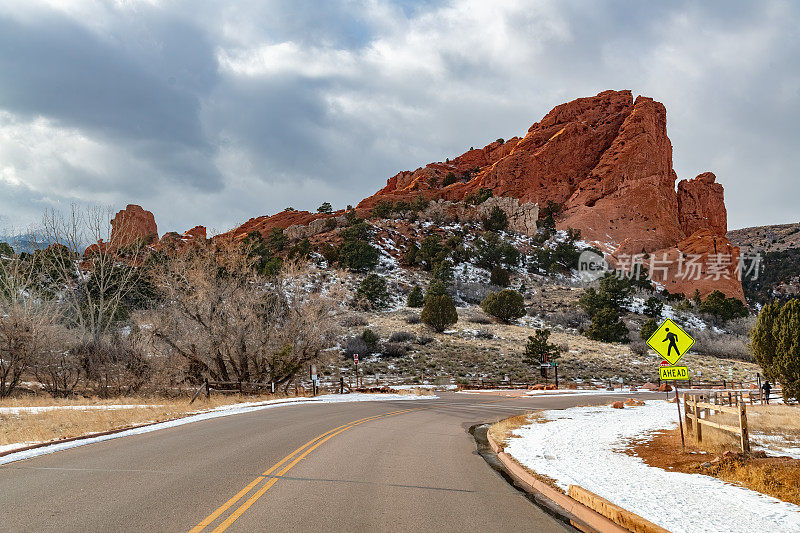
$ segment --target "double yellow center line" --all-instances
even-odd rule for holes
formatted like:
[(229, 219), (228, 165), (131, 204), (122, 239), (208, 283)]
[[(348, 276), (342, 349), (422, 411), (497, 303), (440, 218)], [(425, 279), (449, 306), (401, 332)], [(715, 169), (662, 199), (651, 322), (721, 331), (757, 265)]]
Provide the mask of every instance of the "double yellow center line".
[(213, 533), (225, 531), (232, 524), (265, 493), (285, 474), (315, 449), (333, 437), (356, 426), (366, 422), (419, 410), (423, 408), (414, 408), (395, 411), (357, 420), (333, 429), (314, 438), (301, 446), (282, 459), (248, 484), (244, 488), (191, 529), (189, 533), (197, 533), (204, 530), (265, 480), (269, 476), (273, 476), (220, 523), (217, 527), (213, 529)]

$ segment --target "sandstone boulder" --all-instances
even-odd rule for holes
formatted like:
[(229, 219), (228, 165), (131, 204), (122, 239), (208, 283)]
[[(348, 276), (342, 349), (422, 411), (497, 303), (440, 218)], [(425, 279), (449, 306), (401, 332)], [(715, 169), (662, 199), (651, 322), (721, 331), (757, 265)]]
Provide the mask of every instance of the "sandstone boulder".
[(113, 246), (127, 246), (139, 241), (149, 244), (158, 240), (158, 236), (157, 227), (153, 213), (143, 209), (140, 205), (129, 204), (125, 209), (118, 212), (111, 222), (112, 229), (110, 243)]

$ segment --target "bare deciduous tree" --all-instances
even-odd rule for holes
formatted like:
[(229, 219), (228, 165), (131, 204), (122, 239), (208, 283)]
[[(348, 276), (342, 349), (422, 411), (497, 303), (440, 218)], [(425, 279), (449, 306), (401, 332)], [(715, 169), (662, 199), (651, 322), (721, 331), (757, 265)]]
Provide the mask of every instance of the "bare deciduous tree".
[[(204, 377), (224, 381), (288, 384), (309, 363), (319, 360), (324, 351), (334, 343), (336, 323), (333, 317), (337, 304), (330, 294), (308, 293), (300, 279), (287, 277), (286, 270), (281, 276), (268, 278), (253, 267), (253, 257), (242, 244), (218, 242), (216, 246), (207, 246), (170, 257), (157, 274), (155, 284), (163, 294), (165, 303), (159, 308), (142, 316), (143, 330), (152, 336), (154, 350), (163, 357), (178, 357), (183, 363), (187, 374), (198, 380)], [(293, 277), (298, 275), (296, 270), (290, 268)]]
[(0, 257), (0, 397), (8, 396), (17, 387), (25, 372), (29, 370), (39, 356), (49, 348), (50, 334), (58, 320), (58, 311), (54, 305), (38, 296), (36, 292), (36, 274), (32, 261), (16, 255)]
[[(68, 215), (50, 210), (43, 219), (42, 234), (45, 242), (51, 243), (47, 250), (37, 252), (43, 286), (50, 285), (54, 291), (59, 292), (62, 305), (66, 307), (67, 316), (95, 342), (110, 331), (114, 324), (127, 315), (127, 303), (140, 287), (142, 279), (142, 265), (148, 258), (150, 251), (143, 239), (126, 239), (124, 244), (112, 242), (111, 209), (94, 206), (83, 209), (73, 205)], [(123, 226), (115, 228), (115, 235), (124, 235), (132, 229)], [(128, 223), (124, 219), (120, 224)]]

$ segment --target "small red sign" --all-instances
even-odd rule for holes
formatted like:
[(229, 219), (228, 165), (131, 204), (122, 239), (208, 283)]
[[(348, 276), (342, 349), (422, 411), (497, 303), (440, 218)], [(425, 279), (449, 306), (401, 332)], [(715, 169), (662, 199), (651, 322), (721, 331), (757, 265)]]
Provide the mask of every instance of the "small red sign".
[(358, 354), (354, 354), (353, 357), (354, 363), (358, 364)]
[(661, 367), (670, 366), (670, 363), (665, 360), (661, 360), (660, 365)]

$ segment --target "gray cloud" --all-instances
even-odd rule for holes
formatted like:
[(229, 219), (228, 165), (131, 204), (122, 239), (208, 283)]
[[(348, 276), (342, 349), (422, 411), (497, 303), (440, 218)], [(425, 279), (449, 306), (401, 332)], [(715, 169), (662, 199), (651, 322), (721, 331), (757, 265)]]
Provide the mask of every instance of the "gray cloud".
[(381, 187), (389, 176), (500, 138), (520, 134), (558, 103), (611, 88), (627, 88), (666, 104), (677, 173), (684, 179), (712, 169), (726, 188), (730, 227), (797, 221), (799, 146), (800, 92), (800, 14), (795, 4), (777, 1), (755, 4), (740, 2), (685, 3), (510, 1), (497, 5), (471, 0), (432, 4), (409, 2), (325, 2), (312, 5), (285, 1), (139, 3), (41, 2), (10, 1), (0, 7), (0, 216), (19, 228), (36, 219), (43, 206), (98, 201), (118, 207), (137, 202), (154, 211), (162, 232), (204, 224), (221, 231), (242, 220), (291, 206), (312, 209), (327, 199), (337, 206), (354, 203)]

